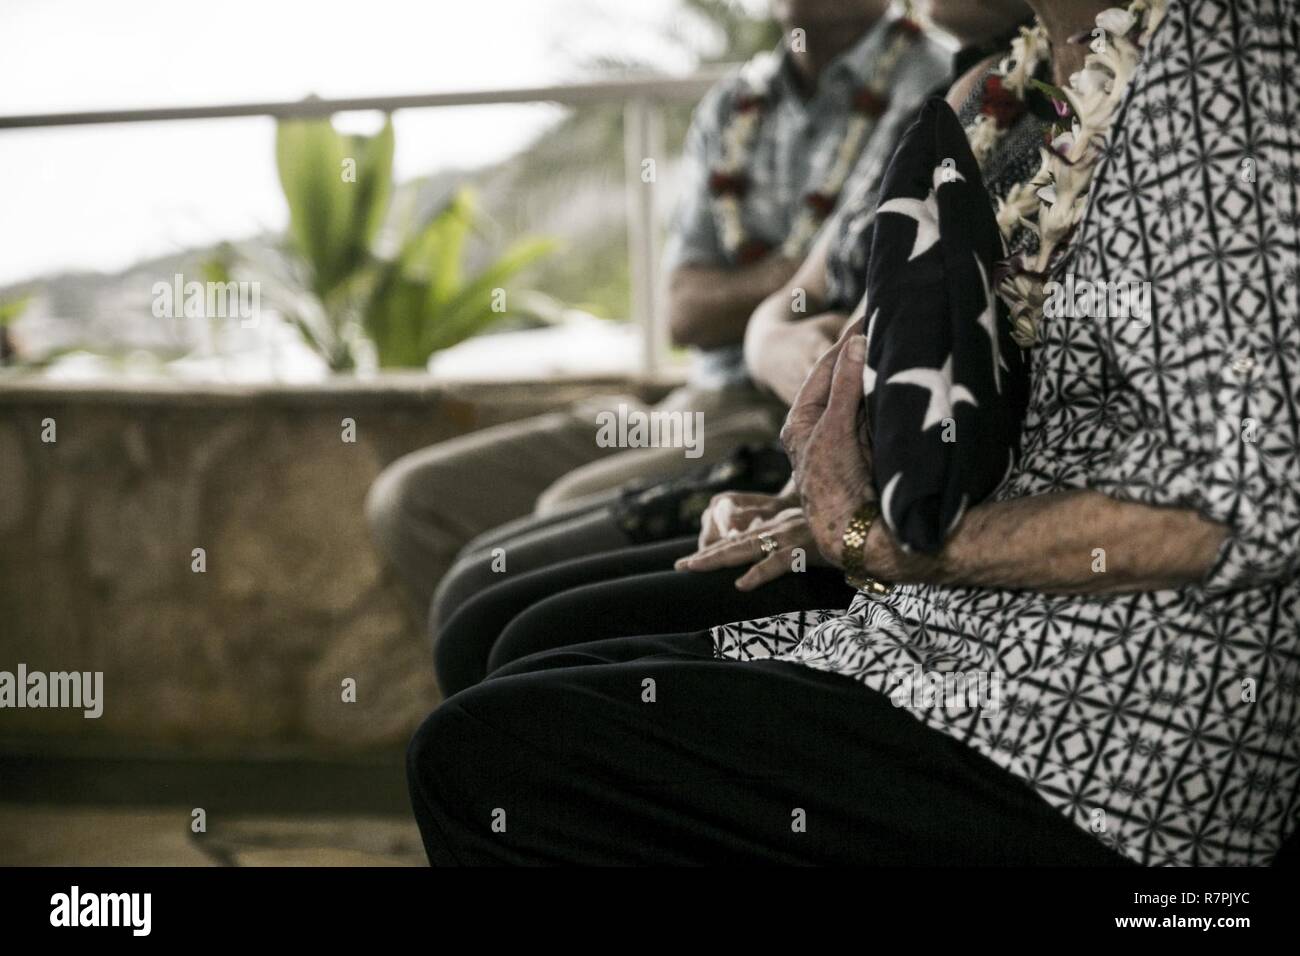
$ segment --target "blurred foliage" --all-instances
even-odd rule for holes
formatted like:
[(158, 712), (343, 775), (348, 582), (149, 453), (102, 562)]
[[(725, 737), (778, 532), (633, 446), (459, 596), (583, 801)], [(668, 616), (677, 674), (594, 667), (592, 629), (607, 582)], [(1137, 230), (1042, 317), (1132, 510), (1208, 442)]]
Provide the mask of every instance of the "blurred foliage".
[[(480, 220), (473, 193), (463, 189), (426, 217), (406, 217), (388, 238), (395, 251), (386, 257), (378, 251), (390, 213), (394, 135), (390, 119), (373, 137), (339, 133), (328, 120), (290, 120), (277, 124), (276, 159), (280, 182), (290, 213), (285, 261), (260, 263), (259, 275), (268, 283), (269, 298), (334, 372), (355, 369), (360, 346), (368, 340), (381, 367), (424, 367), (432, 353), (470, 337), (504, 316), (506, 283), (554, 247), (548, 240), (529, 239), (514, 243), (471, 276), (464, 267), (468, 239)], [(231, 263), (218, 255), (204, 266), (210, 277), (229, 277)]]
[(289, 235), (292, 244), (310, 268), (311, 290), (325, 303), (346, 290), (368, 266), (375, 239), (384, 221), (392, 186), (392, 167), (395, 139), (390, 118), (376, 136), (341, 135), (329, 121), (294, 120), (278, 123), (275, 150), (280, 184), (290, 210)]
[(0, 328), (4, 328), (16, 320), (24, 311), (30, 300), (31, 296), (23, 296), (4, 302), (0, 302)]
[(30, 301), (30, 296), (21, 296), (8, 301), (0, 302), (0, 365), (7, 365), (16, 363), (21, 359), (11, 338), (8, 328), (22, 313)]
[[(764, 50), (772, 49), (782, 39), (779, 25), (769, 17), (754, 17), (737, 0), (680, 0), (685, 12), (719, 32), (722, 40), (720, 51), (712, 56), (702, 51), (697, 52), (701, 62), (736, 62), (746, 60)], [(678, 29), (672, 29), (669, 34), (684, 45), (691, 46), (690, 40)]]
[[(623, 106), (609, 103), (570, 110), (514, 157), (489, 168), (440, 172), (399, 188), (393, 178), (394, 131), (389, 123), (371, 137), (343, 134), (326, 121), (280, 123), (274, 157), (290, 217), (285, 236), (258, 236), (204, 250), (167, 257), (143, 265), (167, 274), (201, 268), (205, 282), (260, 281), (262, 303), (276, 308), (332, 370), (351, 370), (372, 355), (383, 366), (423, 366), (429, 356), (496, 323), (568, 321), (577, 310), (612, 318), (626, 317), (629, 295), (623, 176)], [(37, 292), (41, 315), (74, 316), (82, 323), (75, 342), (60, 342), (41, 361), (68, 351), (92, 349), (130, 358), (142, 348), (170, 358), (184, 357), (193, 346), (190, 327), (177, 341), (160, 341), (154, 322), (127, 336), (95, 325), (94, 318), (119, 306), (119, 277), (60, 275), (56, 290)], [(679, 0), (677, 12), (659, 37), (695, 63), (737, 62), (778, 43), (779, 32), (771, 20), (750, 15), (736, 0)], [(569, 60), (576, 79), (652, 72), (664, 63), (606, 55)], [(0, 352), (9, 364), (36, 362), (10, 328), (27, 302), (0, 303)], [(665, 167), (680, 150), (693, 106), (675, 103), (663, 107)], [(544, 255), (552, 246), (536, 239), (512, 244), (510, 238), (537, 234), (565, 236), (565, 255)], [(492, 310), (491, 290), (510, 286), (506, 315)], [(477, 192), (456, 191), (455, 185), (472, 182)]]
[(431, 354), (473, 336), (501, 318), (507, 306), (505, 284), (525, 267), (553, 250), (555, 243), (546, 239), (525, 239), (513, 244), (472, 277), (466, 277), (463, 265), (466, 241), (477, 219), (474, 193), (462, 189), (422, 228), (411, 231), (395, 258), (382, 264), (361, 310), (363, 326), (377, 350), (381, 367), (424, 366)]

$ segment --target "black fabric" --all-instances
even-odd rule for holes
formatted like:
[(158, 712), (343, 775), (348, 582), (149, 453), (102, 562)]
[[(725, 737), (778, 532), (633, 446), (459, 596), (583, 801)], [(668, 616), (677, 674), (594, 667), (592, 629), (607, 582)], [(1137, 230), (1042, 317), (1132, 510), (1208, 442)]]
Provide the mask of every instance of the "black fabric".
[(593, 508), (554, 520), (548, 515), (531, 522), (515, 523), (512, 534), (492, 538), (472, 550), (466, 549), (438, 583), (430, 605), (428, 623), (436, 645), (441, 628), (467, 600), (503, 581), (580, 556), (598, 555), (627, 548), (630, 543), (614, 522), (607, 506)]
[(543, 562), (534, 562), (528, 554), (510, 547), (507, 551), (507, 574), (492, 573), (490, 555), (477, 555), (457, 564), (444, 583), (449, 593), (435, 598), (430, 620), (435, 676), (445, 698), (482, 680), (487, 673), (489, 655), (496, 640), (513, 617), (532, 604), (568, 588), (671, 567), (674, 560), (692, 551), (689, 538), (652, 545), (609, 549), (595, 554), (564, 538), (547, 544)]
[(839, 573), (822, 567), (789, 574), (753, 592), (739, 593), (733, 583), (746, 569), (737, 568), (705, 573), (671, 571), (674, 561), (696, 550), (696, 538), (687, 536), (658, 544), (638, 546), (556, 563), (528, 573), (512, 574), (464, 601), (435, 636), (434, 657), (439, 684), (446, 697), (478, 682), (490, 671), (517, 658), (568, 643), (576, 632), (586, 641), (637, 634), (685, 631), (781, 612), (847, 607), (853, 594)]
[(944, 100), (932, 99), (904, 137), (885, 176), (873, 231), (867, 270), (868, 350), (864, 385), (875, 481), (886, 523), (905, 547), (936, 553), (965, 510), (991, 496), (1008, 473), (1019, 447), (1019, 434), (1028, 398), (1028, 363), (1011, 338), (1005, 307), (994, 293), (995, 272), (1004, 252), (991, 201), (959, 120)]
[[(1004, 99), (995, 108), (986, 100), (986, 81), (995, 68), (990, 67), (962, 106), (959, 116), (962, 124), (968, 124), (984, 111), (996, 112), (1006, 125), (1001, 147), (986, 161), (983, 180), (992, 195), (1004, 198), (1012, 187), (1027, 180), (1037, 172), (1040, 160), (1039, 149), (1045, 135), (1059, 118), (1049, 98), (1031, 88), (1023, 102), (1010, 103)], [(866, 294), (866, 279), (872, 233), (871, 227), (875, 220), (879, 190), (859, 192), (850, 198), (837, 218), (839, 222), (837, 235), (828, 252), (826, 267), (827, 288), (826, 309), (853, 312)], [(1031, 231), (1021, 229), (1013, 240), (1014, 252), (1037, 247)], [(1038, 78), (1051, 81), (1049, 63)], [(976, 62), (986, 57), (978, 55)]]
[(1037, 864), (1124, 865), (1125, 861), (1069, 822), (1016, 778), (850, 679), (784, 662), (742, 663), (712, 659), (708, 632), (585, 643), (519, 660), (439, 706), (416, 733), (408, 753), (410, 799), (432, 864)]
[(629, 483), (612, 509), (613, 518), (631, 542), (640, 544), (698, 533), (704, 511), (713, 495), (726, 491), (762, 493), (775, 493), (788, 481), (792, 470), (789, 460), (779, 442), (766, 444), (750, 444), (739, 447), (727, 459), (669, 479), (647, 479)]
[(584, 642), (643, 634), (693, 631), (770, 614), (827, 609), (847, 609), (856, 593), (837, 570), (818, 567), (784, 575), (752, 592), (739, 592), (733, 584), (746, 568), (730, 568), (712, 572), (662, 571), (609, 580), (566, 590), (526, 607), (508, 623), (493, 646), (488, 667), (490, 673), (521, 658), (560, 647), (580, 634)]
[(603, 510), (607, 513), (610, 507), (619, 499), (619, 489), (613, 489), (599, 492), (562, 504), (544, 514), (532, 513), (512, 520), (479, 535), (467, 543), (460, 554), (465, 556), (483, 553), (497, 546), (502, 546), (525, 535), (554, 528)]

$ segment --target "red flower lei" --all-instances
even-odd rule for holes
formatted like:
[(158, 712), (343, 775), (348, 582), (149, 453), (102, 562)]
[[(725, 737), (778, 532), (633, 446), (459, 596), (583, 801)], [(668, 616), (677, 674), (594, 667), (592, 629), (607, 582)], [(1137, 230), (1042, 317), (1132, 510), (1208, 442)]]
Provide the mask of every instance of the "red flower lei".
[(1025, 109), (1024, 102), (1004, 87), (1001, 77), (991, 72), (986, 78), (983, 85), (983, 101), (980, 112), (992, 118), (999, 129), (1007, 129), (1018, 119)]

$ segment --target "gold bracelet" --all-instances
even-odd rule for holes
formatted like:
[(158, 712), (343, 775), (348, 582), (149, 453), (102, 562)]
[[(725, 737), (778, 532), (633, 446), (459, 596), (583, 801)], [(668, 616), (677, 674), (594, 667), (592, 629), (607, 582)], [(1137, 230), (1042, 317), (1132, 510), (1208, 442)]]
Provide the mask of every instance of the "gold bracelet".
[(880, 514), (878, 502), (872, 501), (866, 503), (859, 508), (844, 530), (842, 537), (843, 555), (842, 559), (847, 582), (856, 589), (880, 596), (889, 595), (893, 590), (893, 586), (868, 575), (865, 566), (865, 548), (870, 528)]

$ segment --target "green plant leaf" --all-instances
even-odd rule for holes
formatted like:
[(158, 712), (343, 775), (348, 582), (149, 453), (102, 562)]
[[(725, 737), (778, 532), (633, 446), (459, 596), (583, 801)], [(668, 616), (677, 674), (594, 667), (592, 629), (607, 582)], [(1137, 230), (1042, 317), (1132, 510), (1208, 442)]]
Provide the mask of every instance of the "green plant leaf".
[(462, 262), (466, 241), (476, 215), (476, 205), (473, 191), (462, 189), (457, 191), (445, 209), (434, 221), (439, 224), (429, 266), (435, 299), (440, 302), (447, 301), (462, 283)]
[(5, 327), (17, 319), (26, 308), (32, 296), (29, 295), (0, 303), (0, 327)]
[(361, 246), (367, 250), (371, 248), (387, 214), (392, 192), (392, 175), (395, 138), (391, 117), (387, 117), (381, 131), (372, 137), (353, 137), (358, 176), (354, 192), (352, 225), (360, 239)]
[(277, 126), (276, 156), (280, 182), (289, 207), (291, 243), (311, 267), (313, 288), (323, 299), (341, 280), (341, 265), (346, 260), (347, 232), (353, 198), (352, 184), (343, 182), (344, 165), (347, 158), (344, 142), (327, 120), (288, 120)]
[(446, 303), (439, 321), (432, 327), (428, 340), (429, 353), (449, 347), (474, 335), (503, 318), (505, 314), (492, 310), (495, 289), (504, 288), (508, 280), (527, 266), (548, 254), (556, 247), (555, 241), (548, 239), (528, 239), (515, 244), (458, 291)]
[(311, 266), (314, 291), (324, 300), (369, 264), (372, 243), (383, 222), (391, 196), (394, 137), (391, 120), (375, 136), (343, 136), (326, 120), (290, 120), (278, 124), (276, 146), (277, 168), (290, 213), (290, 236), (292, 244)]
[(373, 253), (374, 242), (388, 215), (392, 193), (393, 127), (389, 120), (375, 137), (342, 136), (326, 121), (284, 121), (277, 127), (276, 164), (290, 213), (289, 246), (305, 264), (311, 292), (320, 304), (323, 320), (311, 319), (294, 309), (290, 319), (307, 343), (337, 369), (352, 368), (349, 328), (356, 318), (374, 345), (381, 367), (423, 367), (432, 353), (469, 337), (502, 318), (493, 308), (493, 291), (554, 247), (549, 240), (529, 240), (516, 244), (467, 281), (464, 263), (470, 235), (478, 232), (479, 216), (475, 194), (470, 189), (457, 190), (441, 208), (421, 224), (404, 228), (395, 257), (381, 261)]

